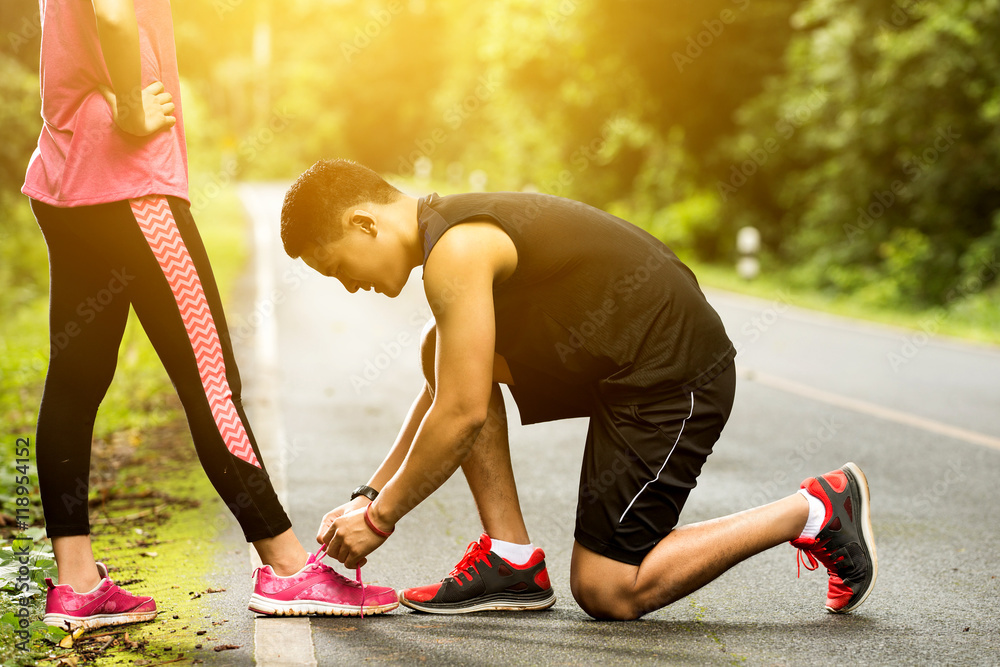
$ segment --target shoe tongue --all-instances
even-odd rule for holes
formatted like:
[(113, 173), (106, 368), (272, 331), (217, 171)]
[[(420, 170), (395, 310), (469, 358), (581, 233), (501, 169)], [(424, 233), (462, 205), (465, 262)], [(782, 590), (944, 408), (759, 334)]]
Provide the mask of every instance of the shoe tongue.
[(492, 541), (488, 534), (483, 532), (479, 539), (479, 543), (484, 550), (488, 552), (492, 550)]

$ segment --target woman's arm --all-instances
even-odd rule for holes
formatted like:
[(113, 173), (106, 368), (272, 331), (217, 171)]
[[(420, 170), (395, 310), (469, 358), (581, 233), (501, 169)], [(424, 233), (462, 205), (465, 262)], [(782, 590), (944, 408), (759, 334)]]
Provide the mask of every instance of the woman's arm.
[(143, 89), (141, 83), (141, 66), (138, 25), (132, 0), (92, 0), (97, 20), (98, 34), (103, 55), (112, 83), (111, 89), (102, 86), (100, 90), (110, 105), (116, 125), (124, 131), (135, 136), (146, 136), (173, 126), (177, 122), (173, 115), (175, 106), (170, 93), (166, 92), (162, 83), (158, 81)]

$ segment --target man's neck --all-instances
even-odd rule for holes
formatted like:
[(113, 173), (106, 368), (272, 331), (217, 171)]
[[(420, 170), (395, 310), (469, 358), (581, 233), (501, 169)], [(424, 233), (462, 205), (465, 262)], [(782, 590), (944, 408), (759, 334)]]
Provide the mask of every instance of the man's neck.
[(418, 214), (418, 199), (411, 196), (405, 195), (393, 205), (393, 217), (399, 226), (400, 237), (407, 251), (407, 255), (410, 261), (411, 269), (423, 264), (424, 256), (423, 239), (419, 229)]

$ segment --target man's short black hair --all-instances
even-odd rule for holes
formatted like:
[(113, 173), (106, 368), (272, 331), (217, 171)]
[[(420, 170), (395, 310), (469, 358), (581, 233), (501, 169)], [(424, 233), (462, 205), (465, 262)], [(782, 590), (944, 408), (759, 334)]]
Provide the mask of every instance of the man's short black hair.
[(372, 170), (349, 159), (319, 160), (298, 178), (285, 195), (281, 215), (281, 237), (285, 251), (292, 258), (300, 257), (310, 244), (325, 244), (339, 239), (343, 232), (341, 221), (344, 211), (348, 208), (367, 203), (380, 204), (391, 204), (404, 195)]

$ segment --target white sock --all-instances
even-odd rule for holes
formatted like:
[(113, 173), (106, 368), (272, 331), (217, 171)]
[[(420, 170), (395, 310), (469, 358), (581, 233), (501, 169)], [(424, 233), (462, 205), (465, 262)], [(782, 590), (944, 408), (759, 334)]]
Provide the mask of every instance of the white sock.
[(809, 514), (804, 528), (798, 539), (815, 539), (822, 527), (825, 516), (825, 507), (822, 501), (809, 493), (804, 488), (800, 488), (798, 492), (805, 497), (809, 504)]
[(535, 549), (532, 543), (525, 545), (512, 543), (494, 539), (491, 538), (491, 550), (502, 558), (515, 565), (523, 565), (529, 561)]

